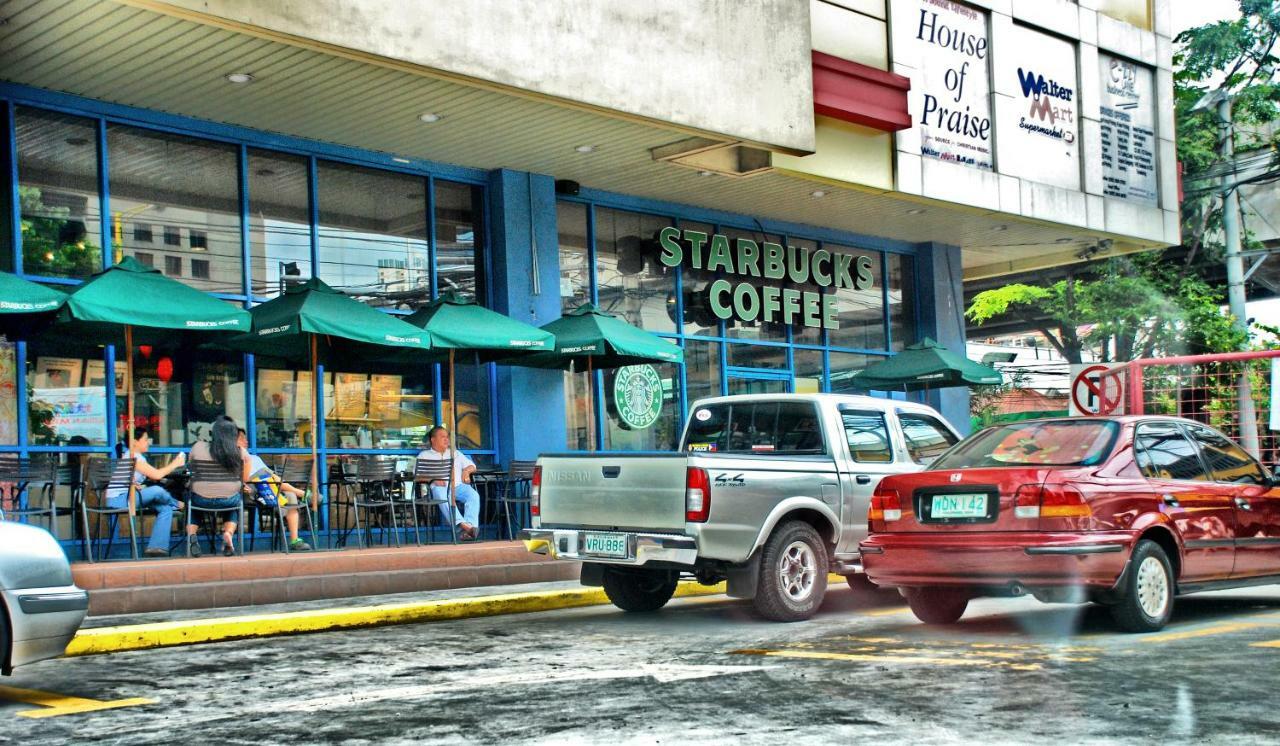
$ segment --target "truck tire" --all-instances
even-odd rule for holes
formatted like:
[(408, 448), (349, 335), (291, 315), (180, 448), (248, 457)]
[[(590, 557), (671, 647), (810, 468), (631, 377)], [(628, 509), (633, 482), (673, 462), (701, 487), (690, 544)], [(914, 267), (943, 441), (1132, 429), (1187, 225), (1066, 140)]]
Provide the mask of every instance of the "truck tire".
[(810, 618), (821, 605), (827, 587), (828, 561), (826, 546), (818, 532), (810, 525), (802, 521), (791, 521), (778, 526), (763, 546), (760, 557), (760, 575), (754, 603), (757, 612), (766, 619), (785, 622), (800, 621)]
[(927, 624), (946, 625), (955, 623), (960, 619), (967, 607), (970, 596), (966, 590), (932, 587), (904, 589), (904, 595), (912, 612), (918, 619)]
[(629, 612), (648, 612), (660, 609), (671, 599), (677, 586), (678, 576), (675, 572), (656, 570), (622, 570), (606, 567), (603, 576), (603, 590), (611, 602), (620, 609)]
[(1135, 547), (1130, 560), (1129, 567), (1122, 580), (1119, 601), (1108, 606), (1114, 621), (1122, 630), (1130, 632), (1154, 632), (1164, 627), (1171, 618), (1175, 585), (1171, 565), (1163, 548), (1154, 541), (1140, 540)]

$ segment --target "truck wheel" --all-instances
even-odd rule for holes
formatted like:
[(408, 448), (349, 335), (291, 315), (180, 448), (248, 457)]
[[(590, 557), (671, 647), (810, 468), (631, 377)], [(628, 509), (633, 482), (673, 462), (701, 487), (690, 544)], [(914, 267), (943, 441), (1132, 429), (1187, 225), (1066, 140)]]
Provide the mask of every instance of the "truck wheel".
[(828, 561), (825, 543), (813, 527), (801, 521), (791, 521), (777, 528), (765, 543), (760, 556), (760, 576), (754, 603), (757, 612), (766, 619), (788, 622), (808, 619), (817, 611), (824, 597), (827, 585)]
[(1174, 582), (1170, 563), (1164, 550), (1155, 541), (1141, 540), (1135, 547), (1129, 563), (1129, 569), (1122, 580), (1120, 600), (1109, 607), (1114, 620), (1121, 629), (1130, 632), (1157, 632), (1166, 625), (1171, 616), (1173, 606)]
[(904, 589), (907, 602), (914, 615), (924, 623), (941, 625), (952, 624), (960, 619), (967, 607), (970, 597), (967, 591), (947, 588), (926, 587)]
[(630, 571), (606, 568), (603, 577), (603, 589), (610, 601), (620, 609), (630, 612), (645, 612), (659, 610), (671, 599), (677, 586), (678, 576), (676, 572), (662, 571), (646, 571), (642, 570)]

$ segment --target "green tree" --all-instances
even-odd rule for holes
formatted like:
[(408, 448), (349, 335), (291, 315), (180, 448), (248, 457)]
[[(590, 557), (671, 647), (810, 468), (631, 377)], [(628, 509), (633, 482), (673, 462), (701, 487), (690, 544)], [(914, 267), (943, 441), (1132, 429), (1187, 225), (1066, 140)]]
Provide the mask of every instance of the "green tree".
[(19, 185), (19, 198), (22, 217), (21, 221), (23, 268), (25, 273), (49, 276), (72, 277), (87, 277), (102, 268), (100, 248), (89, 241), (83, 221), (73, 220), (69, 208), (48, 206), (43, 202), (43, 194), (39, 188)]

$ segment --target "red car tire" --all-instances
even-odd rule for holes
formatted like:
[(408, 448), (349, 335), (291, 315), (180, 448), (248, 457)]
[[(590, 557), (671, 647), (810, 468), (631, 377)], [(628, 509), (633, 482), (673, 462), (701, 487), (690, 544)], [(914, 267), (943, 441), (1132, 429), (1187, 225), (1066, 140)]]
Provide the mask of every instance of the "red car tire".
[(907, 602), (913, 613), (919, 619), (927, 624), (946, 625), (958, 622), (966, 609), (971, 596), (966, 590), (934, 587), (924, 587), (922, 588), (905, 588), (904, 592)]
[(1175, 586), (1171, 564), (1163, 548), (1156, 542), (1144, 539), (1135, 545), (1127, 570), (1121, 580), (1120, 599), (1109, 608), (1116, 625), (1128, 632), (1154, 632), (1164, 628), (1172, 614)]

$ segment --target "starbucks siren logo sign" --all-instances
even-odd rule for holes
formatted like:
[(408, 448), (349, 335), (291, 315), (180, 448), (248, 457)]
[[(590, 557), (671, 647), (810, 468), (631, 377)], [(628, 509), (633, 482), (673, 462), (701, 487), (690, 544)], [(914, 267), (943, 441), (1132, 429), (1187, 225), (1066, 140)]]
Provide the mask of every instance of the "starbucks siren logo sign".
[(662, 390), (661, 379), (656, 369), (650, 365), (636, 365), (619, 368), (615, 373), (613, 390), (615, 407), (621, 421), (632, 429), (645, 429), (653, 426), (660, 416), (662, 404)]

